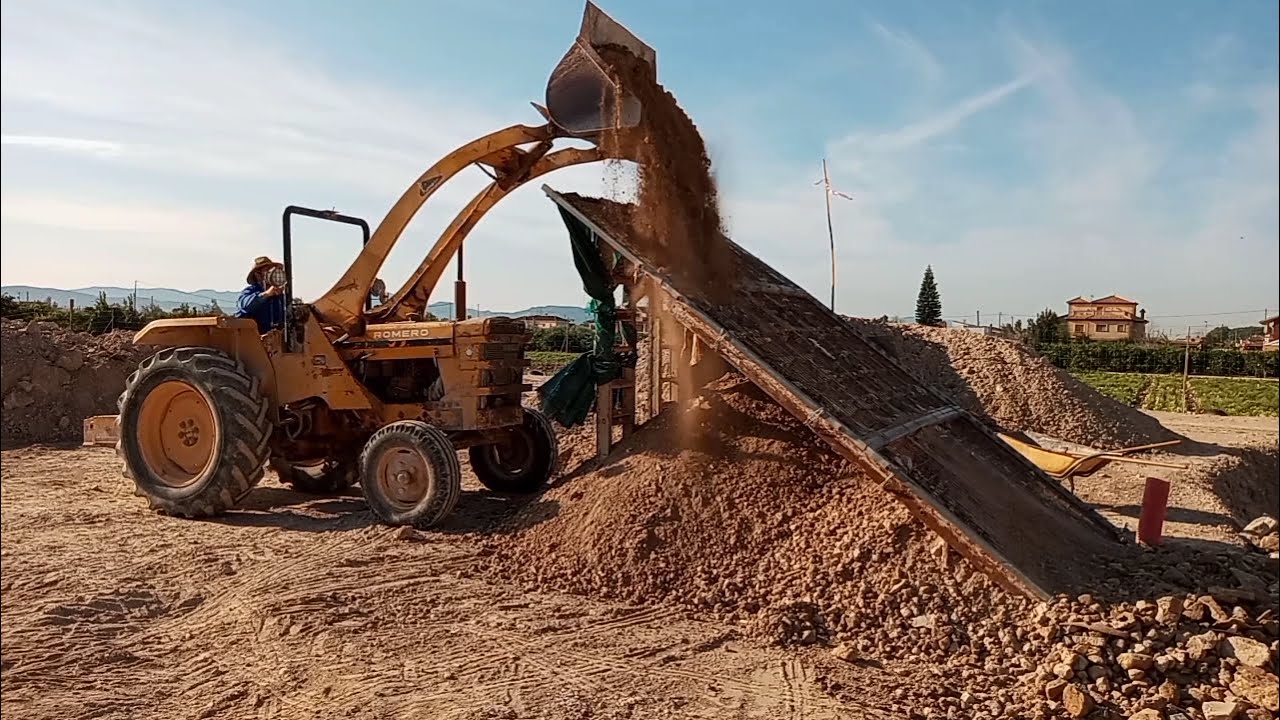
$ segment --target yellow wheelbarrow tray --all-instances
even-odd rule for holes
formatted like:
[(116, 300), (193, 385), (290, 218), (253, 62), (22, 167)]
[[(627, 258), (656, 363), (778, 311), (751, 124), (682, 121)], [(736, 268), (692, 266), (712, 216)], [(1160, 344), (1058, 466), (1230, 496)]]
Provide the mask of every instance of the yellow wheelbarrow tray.
[(1051, 477), (1059, 480), (1090, 476), (1112, 462), (1146, 465), (1174, 469), (1188, 469), (1188, 465), (1128, 456), (1132, 453), (1180, 444), (1181, 440), (1175, 440), (1110, 450), (1094, 450), (1087, 452), (1056, 450), (1043, 447), (1025, 435), (1021, 438), (1003, 433), (997, 433), (1001, 439)]

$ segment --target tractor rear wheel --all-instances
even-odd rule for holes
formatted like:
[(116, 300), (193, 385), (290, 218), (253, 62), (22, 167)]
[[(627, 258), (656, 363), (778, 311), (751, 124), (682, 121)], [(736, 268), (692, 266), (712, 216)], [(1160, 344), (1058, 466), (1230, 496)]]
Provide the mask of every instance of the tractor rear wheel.
[(118, 400), (120, 435), (116, 450), (124, 465), (124, 474), (134, 480), (138, 491), (156, 511), (183, 517), (210, 517), (234, 507), (263, 476), (272, 428), (268, 400), (261, 392), (259, 379), (248, 374), (241, 364), (220, 350), (197, 347), (167, 348), (144, 360), (129, 378)]
[(541, 412), (531, 408), (524, 408), (523, 424), (509, 429), (505, 438), (497, 443), (475, 446), (469, 448), (469, 460), (472, 468), (481, 483), (494, 492), (513, 494), (528, 494), (538, 491), (555, 475), (559, 458), (558, 439), (551, 423)]
[(273, 458), (268, 465), (277, 475), (282, 483), (288, 485), (297, 492), (320, 495), (331, 495), (338, 494), (354, 485), (358, 482), (358, 462), (354, 459), (327, 460), (316, 463), (292, 463), (282, 458)]
[(448, 437), (440, 430), (424, 422), (413, 420), (392, 422), (379, 430), (365, 444), (360, 460), (360, 480), (364, 496), (372, 512), (383, 522), (390, 525), (409, 525), (424, 528), (438, 524), (453, 510), (461, 494), (461, 470), (456, 451)]

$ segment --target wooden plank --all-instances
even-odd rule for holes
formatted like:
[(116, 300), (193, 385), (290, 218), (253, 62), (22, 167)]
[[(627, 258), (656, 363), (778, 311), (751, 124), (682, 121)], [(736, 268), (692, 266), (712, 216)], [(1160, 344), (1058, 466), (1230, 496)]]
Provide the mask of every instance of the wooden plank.
[(625, 439), (631, 435), (634, 430), (636, 422), (635, 383), (635, 370), (631, 368), (624, 368), (622, 380), (619, 384), (621, 393), (621, 416), (620, 420), (622, 428), (621, 437)]
[(613, 388), (611, 383), (606, 383), (597, 387), (596, 414), (596, 436), (597, 454), (599, 458), (605, 458), (610, 453), (612, 446), (613, 404), (612, 400)]
[(1082, 554), (1100, 556), (1120, 549), (1119, 530), (997, 438), (993, 431), (912, 375), (823, 304), (725, 237), (733, 256), (736, 284), (728, 298), (714, 304), (695, 286), (664, 273), (628, 242), (630, 207), (588, 198), (563, 196), (544, 186), (545, 193), (645, 273), (662, 289), (650, 297), (665, 296), (669, 318), (693, 332), (842, 455), (865, 470), (922, 521), (991, 578), (1010, 590), (1041, 599), (1068, 586), (1071, 577), (1055, 568), (1071, 568)]

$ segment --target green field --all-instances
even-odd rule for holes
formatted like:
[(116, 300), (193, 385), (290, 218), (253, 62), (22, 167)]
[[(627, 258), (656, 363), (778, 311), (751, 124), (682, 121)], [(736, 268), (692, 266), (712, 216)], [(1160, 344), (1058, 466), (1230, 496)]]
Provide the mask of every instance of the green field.
[(1184, 397), (1182, 376), (1178, 375), (1155, 375), (1130, 373), (1082, 372), (1074, 374), (1077, 378), (1106, 395), (1124, 404), (1143, 409), (1176, 412), (1187, 412), (1189, 408), (1204, 413), (1211, 412), (1242, 416), (1280, 416), (1280, 383), (1272, 379), (1207, 377), (1190, 377), (1188, 397)]
[(546, 373), (554, 373), (578, 357), (579, 353), (572, 353), (548, 351), (531, 351), (526, 353), (526, 357), (531, 360), (531, 368)]
[(1192, 377), (1190, 381), (1190, 389), (1201, 412), (1221, 411), (1231, 415), (1277, 416), (1280, 412), (1280, 384), (1275, 380), (1244, 378), (1200, 378)]
[(1104, 394), (1126, 405), (1135, 406), (1142, 397), (1142, 393), (1150, 383), (1149, 376), (1136, 374), (1100, 372), (1082, 372), (1076, 374), (1076, 377)]

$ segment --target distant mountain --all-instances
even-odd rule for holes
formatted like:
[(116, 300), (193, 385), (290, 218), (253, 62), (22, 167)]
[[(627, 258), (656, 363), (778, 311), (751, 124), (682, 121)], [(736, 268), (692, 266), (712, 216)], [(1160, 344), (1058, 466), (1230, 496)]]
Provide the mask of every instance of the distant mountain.
[[(0, 291), (21, 300), (50, 300), (60, 307), (67, 307), (72, 300), (78, 308), (95, 305), (100, 294), (105, 292), (109, 303), (126, 303), (133, 292), (132, 288), (101, 286), (71, 289), (50, 288), (20, 285), (8, 285), (0, 287)], [(152, 303), (166, 310), (172, 310), (184, 304), (198, 308), (208, 306), (215, 302), (224, 310), (234, 308), (238, 297), (238, 292), (203, 290), (189, 292), (166, 288), (146, 288), (138, 287), (138, 304), (144, 307)]]
[[(133, 292), (132, 288), (106, 286), (69, 289), (50, 288), (20, 285), (5, 285), (0, 291), (21, 300), (36, 301), (50, 299), (58, 306), (65, 307), (73, 300), (78, 308), (91, 306), (97, 302), (100, 293), (105, 292), (110, 303), (125, 303)], [(189, 292), (167, 288), (141, 288), (137, 290), (139, 306), (146, 306), (153, 303), (166, 310), (172, 310), (183, 304), (199, 308), (216, 302), (225, 312), (235, 308), (239, 292), (204, 289)], [(485, 317), (493, 316), (522, 317), (530, 315), (553, 315), (565, 318), (577, 323), (584, 322), (590, 318), (584, 307), (552, 305), (539, 305), (516, 311), (471, 310), (470, 315)], [(453, 318), (454, 303), (438, 302), (429, 305), (429, 312), (441, 318)]]
[[(516, 317), (523, 317), (533, 315), (551, 315), (561, 317), (576, 323), (582, 323), (592, 318), (584, 307), (553, 305), (539, 305), (516, 311), (495, 311), (480, 309), (470, 309), (469, 315), (475, 317), (491, 317), (495, 316)], [(447, 319), (454, 317), (454, 303), (448, 302), (438, 302), (430, 304), (428, 310), (437, 317)]]

